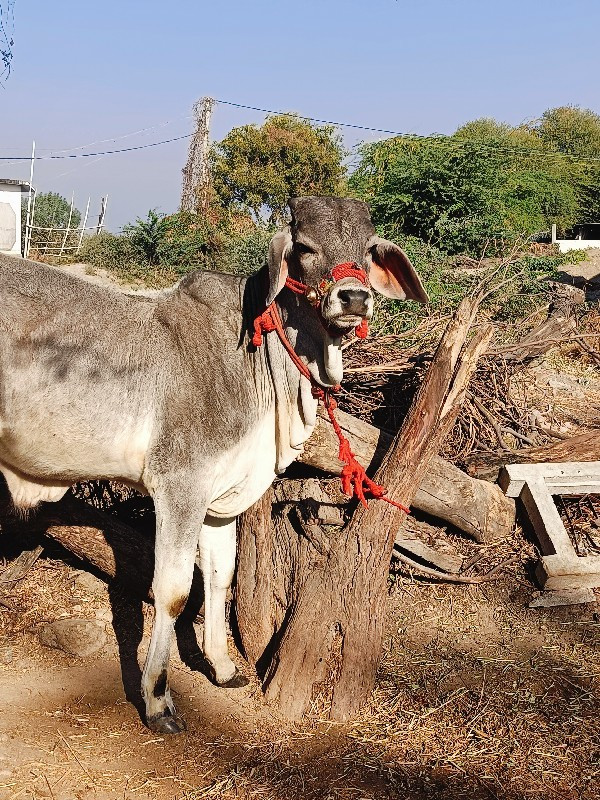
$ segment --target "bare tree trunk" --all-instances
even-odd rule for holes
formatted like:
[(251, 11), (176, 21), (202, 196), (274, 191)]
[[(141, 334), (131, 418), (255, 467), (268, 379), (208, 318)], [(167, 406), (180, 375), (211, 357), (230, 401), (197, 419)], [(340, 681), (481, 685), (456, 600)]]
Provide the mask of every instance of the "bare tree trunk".
[[(381, 650), (385, 611), (387, 579), (394, 540), (404, 518), (402, 511), (383, 501), (372, 501), (367, 509), (359, 505), (346, 528), (330, 538), (318, 524), (299, 519), (305, 541), (310, 545), (311, 556), (296, 559), (293, 565), (295, 588), (282, 602), (285, 606), (283, 627), (272, 643), (275, 651), (266, 673), (265, 684), (267, 697), (277, 701), (284, 714), (295, 719), (305, 712), (318, 685), (328, 676), (332, 684), (331, 718), (342, 720), (355, 713), (372, 690)], [(454, 423), (477, 359), (491, 338), (491, 328), (482, 329), (469, 345), (464, 346), (476, 306), (464, 300), (442, 339), (424, 382), (402, 427), (376, 473), (375, 480), (385, 485), (391, 498), (404, 504), (410, 504), (431, 460)], [(269, 536), (269, 518), (263, 514), (260, 533), (263, 538)], [(242, 541), (251, 534), (246, 514), (242, 524)], [(253, 640), (254, 657), (266, 639), (266, 635)], [(270, 616), (270, 630), (282, 613)], [(273, 585), (282, 586), (278, 577)], [(268, 605), (262, 600), (261, 609)]]

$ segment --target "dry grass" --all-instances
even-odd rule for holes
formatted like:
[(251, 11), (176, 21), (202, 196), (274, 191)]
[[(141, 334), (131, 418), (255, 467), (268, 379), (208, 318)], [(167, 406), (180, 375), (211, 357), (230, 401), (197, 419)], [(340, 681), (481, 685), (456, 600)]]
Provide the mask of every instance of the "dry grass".
[[(447, 536), (468, 560), (480, 557), (472, 569), (483, 573), (513, 554), (520, 560), (506, 569), (499, 583), (476, 586), (453, 586), (426, 581), (399, 569), (390, 577), (389, 614), (384, 656), (371, 702), (360, 716), (342, 725), (326, 721), (327, 687), (314, 700), (311, 717), (300, 724), (288, 724), (263, 702), (256, 679), (247, 693), (219, 693), (174, 657), (173, 684), (190, 728), (185, 736), (165, 740), (143, 728), (133, 708), (111, 684), (103, 691), (101, 673), (117, 673), (118, 657), (112, 627), (109, 650), (86, 663), (41, 647), (36, 638), (37, 624), (64, 614), (103, 617), (110, 608), (108, 597), (88, 597), (74, 582), (73, 569), (56, 559), (42, 559), (11, 593), (19, 613), (0, 612), (3, 639), (13, 644), (15, 660), (5, 677), (33, 688), (37, 680), (62, 683), (65, 690), (56, 706), (29, 705), (20, 693), (18, 719), (9, 723), (5, 713), (0, 736), (12, 729), (23, 745), (34, 747), (35, 756), (26, 756), (10, 779), (0, 779), (0, 797), (50, 797), (45, 780), (50, 782), (55, 798), (172, 800), (269, 798), (275, 800), (424, 798), (523, 800), (596, 800), (600, 791), (600, 624), (594, 606), (533, 610), (525, 607), (534, 590), (527, 573), (536, 551), (519, 530), (505, 540), (484, 549), (453, 533)], [(84, 689), (74, 678), (90, 669), (101, 678)], [(135, 624), (125, 597), (121, 595), (127, 626)], [(144, 612), (143, 655), (151, 615)]]

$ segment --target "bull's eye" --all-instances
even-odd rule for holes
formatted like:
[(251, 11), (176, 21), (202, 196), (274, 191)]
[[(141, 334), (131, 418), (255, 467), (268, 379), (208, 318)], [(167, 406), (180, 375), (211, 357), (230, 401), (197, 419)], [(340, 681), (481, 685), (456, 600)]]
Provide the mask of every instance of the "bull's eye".
[(308, 246), (302, 243), (298, 242), (296, 245), (296, 249), (299, 255), (302, 256), (308, 254), (315, 255), (314, 250)]

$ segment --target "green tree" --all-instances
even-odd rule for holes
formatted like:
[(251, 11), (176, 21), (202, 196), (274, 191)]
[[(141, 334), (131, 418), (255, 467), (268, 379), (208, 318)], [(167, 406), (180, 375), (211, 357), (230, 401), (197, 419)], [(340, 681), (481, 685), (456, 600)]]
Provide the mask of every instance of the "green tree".
[(150, 267), (157, 264), (159, 260), (159, 252), (167, 233), (168, 225), (165, 215), (159, 215), (155, 209), (149, 210), (145, 220), (138, 217), (135, 222), (124, 226), (123, 233), (130, 239), (134, 246), (140, 253)]
[(577, 198), (567, 162), (558, 156), (550, 158), (538, 136), (525, 128), (515, 128), (487, 119), (468, 123), (450, 137), (432, 137), (424, 139), (395, 138), (362, 147), (360, 165), (350, 179), (350, 188), (370, 203), (375, 221), (390, 236), (414, 235), (448, 252), (468, 251), (477, 254), (492, 240), (504, 247), (509, 240), (549, 229), (552, 221), (567, 226), (576, 218)]
[[(35, 199), (33, 222), (30, 245), (36, 257), (49, 256), (58, 256), (64, 244), (65, 254), (73, 254), (77, 243), (77, 234), (74, 232), (81, 222), (81, 214), (78, 209), (74, 207), (71, 214), (71, 204), (67, 199), (55, 192), (39, 193)], [(21, 224), (22, 228), (22, 239), (25, 240), (28, 200), (24, 197), (22, 204)], [(72, 233), (66, 236), (67, 225)]]
[[(69, 223), (70, 209), (70, 202), (65, 198), (59, 194), (54, 192), (45, 192), (37, 195), (35, 200), (34, 219), (34, 224), (42, 228), (54, 228), (65, 229)], [(74, 207), (71, 217), (70, 224), (70, 228), (74, 228), (78, 227), (81, 221), (81, 214), (78, 209)], [(28, 201), (24, 200), (25, 210)]]
[(546, 147), (564, 154), (569, 158), (571, 171), (577, 186), (579, 202), (578, 222), (600, 222), (600, 115), (588, 109), (584, 109), (574, 106), (564, 106), (546, 110), (541, 118), (532, 126), (532, 130), (537, 134)]
[(568, 155), (583, 159), (590, 158), (600, 158), (600, 115), (588, 109), (584, 109), (574, 106), (564, 106), (546, 110), (540, 119), (531, 127), (547, 147)]
[(310, 194), (338, 194), (344, 191), (345, 168), (342, 163), (345, 153), (340, 139), (332, 126), (315, 126), (293, 114), (270, 116), (262, 126), (250, 125), (235, 128), (219, 143), (212, 148), (211, 161), (214, 191), (221, 206), (251, 212), (257, 221), (266, 209), (272, 222), (279, 223), (285, 216), (287, 199), (291, 196)]

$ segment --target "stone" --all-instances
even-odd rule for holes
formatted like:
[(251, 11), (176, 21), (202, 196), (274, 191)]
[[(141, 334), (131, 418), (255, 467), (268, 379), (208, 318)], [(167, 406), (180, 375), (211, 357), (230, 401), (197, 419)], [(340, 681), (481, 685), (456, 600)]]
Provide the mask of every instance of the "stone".
[(112, 623), (113, 617), (112, 611), (108, 608), (101, 608), (96, 610), (94, 615), (96, 619), (104, 623)]
[(85, 571), (81, 571), (75, 576), (74, 583), (75, 588), (93, 597), (102, 597), (106, 595), (107, 589), (106, 583), (91, 573)]
[(580, 384), (575, 380), (567, 376), (555, 374), (548, 377), (546, 381), (547, 385), (555, 390), (560, 391), (567, 392), (574, 397), (584, 398), (585, 393)]
[(86, 657), (100, 650), (106, 643), (107, 637), (103, 626), (95, 620), (69, 618), (60, 619), (42, 626), (38, 634), (41, 643), (48, 647), (61, 650), (71, 655), (82, 657)]
[(550, 590), (535, 593), (528, 607), (531, 608), (546, 608), (570, 605), (596, 603), (596, 597), (592, 588), (579, 588), (577, 589)]
[(8, 664), (12, 663), (14, 656), (12, 647), (7, 645), (8, 646), (0, 646), (0, 664), (8, 665)]

